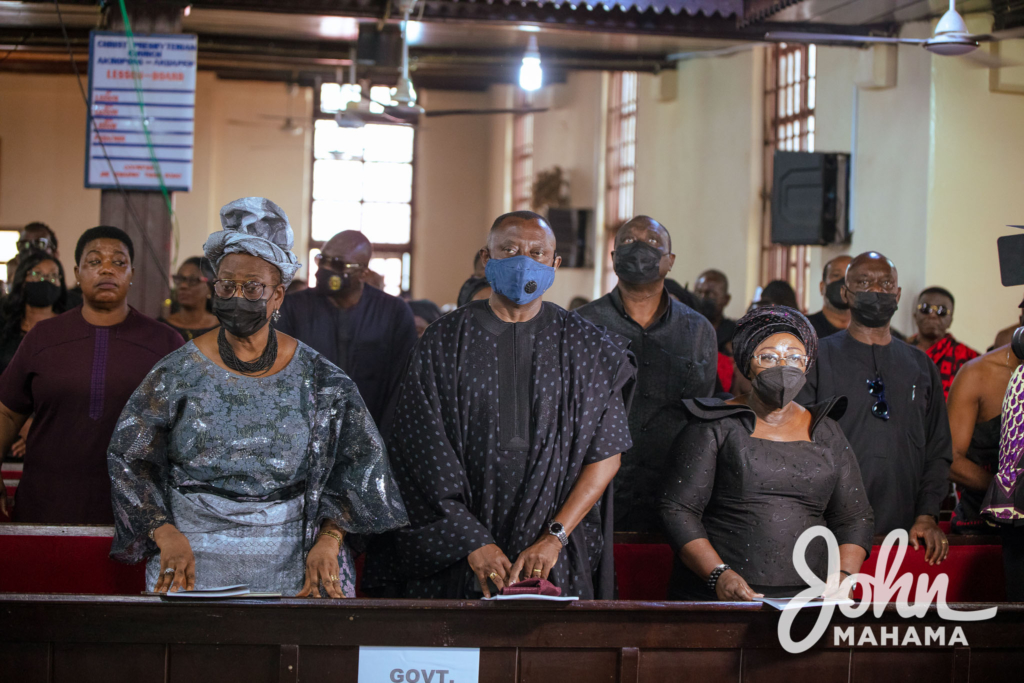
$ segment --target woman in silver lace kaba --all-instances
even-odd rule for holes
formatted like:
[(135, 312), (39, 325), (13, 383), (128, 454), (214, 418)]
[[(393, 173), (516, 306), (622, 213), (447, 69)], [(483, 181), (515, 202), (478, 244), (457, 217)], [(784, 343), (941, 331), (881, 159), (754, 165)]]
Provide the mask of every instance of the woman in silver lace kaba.
[(311, 348), (272, 329), (286, 289), (299, 265), (292, 249), (293, 235), (284, 211), (267, 199), (252, 197), (234, 201), (221, 209), (222, 231), (210, 236), (203, 250), (217, 270), (213, 308), (222, 326), (200, 336), (158, 363), (134, 393), (120, 417), (108, 453), (116, 530), (111, 557), (127, 563), (147, 559), (147, 588), (159, 591), (246, 584), (254, 591), (337, 597), (354, 595), (355, 576), (345, 534), (379, 534), (408, 522), (380, 435), (351, 379)]

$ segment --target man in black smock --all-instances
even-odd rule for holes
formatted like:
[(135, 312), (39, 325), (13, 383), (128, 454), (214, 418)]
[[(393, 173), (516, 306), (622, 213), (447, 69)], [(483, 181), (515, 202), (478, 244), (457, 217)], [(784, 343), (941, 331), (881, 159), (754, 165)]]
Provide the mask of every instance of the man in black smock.
[(622, 464), (613, 483), (615, 531), (656, 532), (662, 529), (655, 492), (660, 491), (669, 463), (669, 448), (686, 423), (682, 399), (712, 396), (714, 392), (717, 362), (717, 341), (715, 329), (704, 316), (669, 296), (665, 288), (665, 279), (675, 260), (668, 231), (658, 222), (646, 216), (637, 216), (623, 225), (615, 236), (613, 262), (618, 284), (612, 292), (578, 310), (579, 314), (597, 324), (630, 340), (630, 349), (636, 356), (638, 371), (637, 384), (629, 414), (629, 425), (634, 447), (622, 455)]
[(368, 554), (364, 583), (374, 594), (419, 598), (460, 598), (488, 596), (517, 579), (546, 578), (568, 595), (588, 598), (601, 597), (612, 597), (611, 522), (592, 511), (618, 469), (621, 453), (632, 445), (628, 429), (626, 397), (636, 373), (625, 341), (539, 297), (552, 283), (560, 258), (555, 255), (555, 237), (544, 218), (531, 212), (517, 212), (497, 218), (483, 254), (492, 291), (490, 299), (470, 302), (429, 326), (412, 356), (396, 411), (388, 450), (411, 525), (378, 540)]
[(417, 339), (414, 317), (406, 302), (364, 283), (362, 275), (367, 271), (373, 248), (368, 239), (359, 231), (342, 231), (325, 244), (317, 262), (316, 287), (287, 296), (281, 310), (281, 317), (276, 326), (278, 330), (294, 337), (316, 350), (341, 369), (355, 382), (368, 410), (379, 428), (383, 429), (393, 406), (408, 358)]
[(854, 258), (848, 268), (842, 294), (851, 311), (850, 327), (820, 341), (817, 361), (807, 373), (807, 381), (797, 400), (804, 405), (812, 405), (833, 396), (846, 396), (850, 404), (839, 422), (859, 462), (868, 497), (874, 512), (876, 534), (885, 534), (896, 528), (909, 529), (912, 547), (925, 543), (929, 563), (943, 560), (948, 552), (948, 542), (937, 524), (941, 503), (949, 491), (948, 474), (952, 456), (952, 445), (942, 385), (936, 366), (921, 350), (891, 337), (889, 323), (898, 305), (900, 294), (897, 269), (888, 258), (871, 251)]

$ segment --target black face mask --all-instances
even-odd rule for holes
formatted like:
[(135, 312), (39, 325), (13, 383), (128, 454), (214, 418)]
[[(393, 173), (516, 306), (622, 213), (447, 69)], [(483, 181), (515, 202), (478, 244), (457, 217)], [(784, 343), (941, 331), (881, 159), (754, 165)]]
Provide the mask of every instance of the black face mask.
[(793, 401), (806, 382), (806, 377), (803, 371), (795, 367), (787, 366), (778, 366), (773, 368), (766, 369), (752, 379), (753, 390), (764, 405), (771, 410), (781, 409)]
[(38, 308), (43, 308), (50, 307), (55, 304), (60, 297), (61, 291), (59, 286), (49, 282), (42, 281), (38, 282), (24, 282), (24, 298), (27, 305)]
[(833, 307), (839, 310), (847, 310), (851, 307), (843, 300), (841, 292), (845, 283), (843, 279), (840, 279), (827, 284), (824, 297)]
[(225, 299), (220, 297), (214, 297), (213, 304), (213, 312), (227, 332), (238, 338), (246, 338), (251, 336), (261, 329), (268, 322), (267, 313), (267, 300), (250, 301), (242, 297), (233, 297)]
[(889, 323), (898, 307), (897, 295), (892, 293), (878, 292), (848, 292), (848, 296), (852, 298), (850, 305), (852, 319), (862, 325), (872, 328), (883, 327)]
[(613, 262), (615, 274), (622, 280), (632, 284), (647, 284), (658, 280), (660, 276), (660, 262), (663, 254), (656, 248), (643, 242), (634, 242), (619, 247), (615, 250)]
[(316, 291), (323, 294), (334, 295), (347, 288), (351, 282), (351, 277), (349, 273), (341, 273), (325, 268), (319, 268), (316, 274)]

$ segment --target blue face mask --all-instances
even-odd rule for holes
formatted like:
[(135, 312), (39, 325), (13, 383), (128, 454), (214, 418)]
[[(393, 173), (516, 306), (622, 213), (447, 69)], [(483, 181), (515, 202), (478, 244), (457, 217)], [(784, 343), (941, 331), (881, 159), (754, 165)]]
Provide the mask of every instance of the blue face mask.
[(526, 304), (540, 297), (554, 282), (555, 268), (539, 263), (525, 254), (502, 259), (490, 259), (485, 266), (485, 275), (493, 291), (499, 293), (518, 305)]

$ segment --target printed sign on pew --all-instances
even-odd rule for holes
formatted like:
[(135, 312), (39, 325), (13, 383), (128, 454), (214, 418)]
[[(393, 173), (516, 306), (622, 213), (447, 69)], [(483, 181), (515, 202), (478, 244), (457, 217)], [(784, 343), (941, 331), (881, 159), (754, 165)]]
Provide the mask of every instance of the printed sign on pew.
[[(861, 617), (873, 608), (875, 618), (881, 618), (887, 604), (892, 601), (900, 618), (924, 618), (934, 600), (939, 618), (949, 622), (971, 622), (988, 620), (996, 615), (997, 607), (971, 611), (955, 611), (946, 604), (947, 575), (940, 573), (929, 587), (927, 574), (919, 576), (914, 603), (910, 601), (914, 577), (908, 573), (897, 576), (908, 547), (908, 532), (902, 529), (893, 530), (886, 536), (880, 551), (874, 577), (859, 573), (846, 577), (838, 587), (827, 586), (807, 564), (806, 553), (809, 545), (817, 536), (824, 539), (828, 549), (828, 572), (831, 577), (839, 574), (839, 548), (835, 536), (825, 526), (816, 526), (803, 531), (793, 550), (794, 567), (809, 587), (780, 608), (783, 612), (778, 624), (778, 635), (781, 645), (787, 652), (798, 654), (810, 649), (826, 632), (837, 604), (847, 618)], [(961, 626), (951, 627), (948, 640), (945, 626), (921, 628), (925, 636), (923, 642), (915, 626), (881, 628), (880, 639), (871, 625), (858, 625), (859, 638), (855, 638), (854, 627), (833, 627), (833, 646), (969, 646)], [(794, 641), (790, 631), (797, 614), (803, 609), (812, 606), (820, 610), (809, 634), (802, 641)], [(863, 590), (863, 599), (858, 603), (848, 600), (820, 600), (823, 593), (847, 596), (855, 584)], [(890, 564), (889, 555), (896, 545), (896, 557)]]
[(92, 31), (90, 35), (89, 86), (85, 187), (111, 189), (119, 184), (126, 189), (158, 190), (162, 182), (169, 191), (189, 191), (192, 183), (192, 171), (197, 54), (197, 37), (193, 35), (134, 35), (135, 54), (131, 56), (127, 36), (119, 32)]
[(478, 683), (480, 648), (417, 648), (395, 647), (364, 647), (359, 648), (358, 683)]

